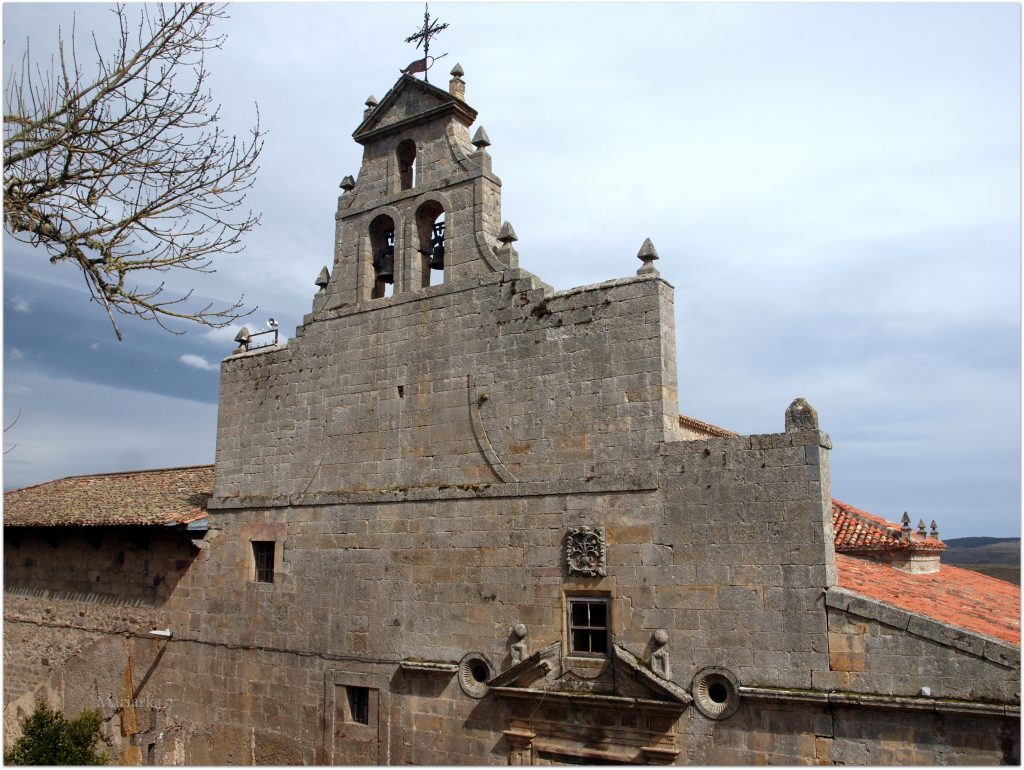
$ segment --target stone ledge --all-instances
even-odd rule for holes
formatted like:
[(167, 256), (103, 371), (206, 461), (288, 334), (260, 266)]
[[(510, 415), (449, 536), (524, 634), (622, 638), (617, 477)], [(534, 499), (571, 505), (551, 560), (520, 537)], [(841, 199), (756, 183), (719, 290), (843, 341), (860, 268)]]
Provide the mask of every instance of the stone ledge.
[(282, 344), (266, 345), (250, 350), (239, 352), (233, 352), (226, 357), (221, 359), (221, 363), (229, 362), (236, 360), (284, 350), (288, 347), (287, 342)]
[(432, 674), (455, 674), (458, 670), (458, 663), (452, 663), (434, 662), (405, 659), (399, 663), (399, 668), (405, 671)]
[(356, 190), (352, 201), (343, 213), (335, 213), (335, 221), (344, 220), (360, 216), (384, 206), (398, 204), (415, 198), (421, 195), (444, 190), (473, 181), (478, 178), (482, 177), (487, 179), (496, 185), (501, 187), (501, 180), (491, 172), (482, 167), (478, 167), (453, 177), (447, 178), (442, 182), (428, 187), (419, 185), (399, 192), (386, 195), (383, 199), (374, 199), (361, 205), (358, 199), (360, 193)]
[(672, 455), (682, 451), (691, 452), (698, 446), (713, 451), (756, 450), (782, 449), (796, 447), (816, 446), (826, 449), (832, 449), (831, 438), (823, 431), (810, 429), (800, 431), (782, 432), (771, 434), (736, 434), (728, 436), (716, 436), (704, 438), (682, 439), (664, 442), (661, 449), (661, 455)]
[(825, 605), (861, 617), (873, 620), (948, 647), (957, 649), (1007, 668), (1020, 668), (1020, 650), (1012, 645), (893, 606), (877, 600), (867, 598), (842, 588), (827, 589), (825, 596)]
[(546, 496), (654, 491), (658, 489), (657, 477), (644, 475), (630, 478), (596, 478), (589, 481), (565, 480), (487, 484), (468, 484), (443, 487), (434, 486), (310, 493), (290, 496), (211, 497), (206, 505), (210, 511), (252, 508), (299, 507), (329, 505), (379, 504), (412, 501), (433, 501), (438, 500)]
[(679, 712), (685, 710), (688, 705), (677, 701), (663, 701), (634, 697), (609, 695), (590, 693), (564, 692), (553, 690), (540, 690), (520, 687), (501, 686), (489, 688), (490, 692), (507, 697), (530, 699), (548, 699), (566, 701), (579, 705), (598, 706), (608, 708), (641, 708)]
[(766, 687), (740, 686), (741, 697), (762, 700), (887, 708), (945, 713), (957, 713), (979, 715), (1019, 716), (1021, 710), (1018, 705), (949, 699), (887, 695), (834, 691), (816, 691)]
[(560, 299), (587, 292), (604, 291), (628, 285), (656, 281), (660, 281), (671, 287), (665, 279), (657, 275), (629, 276), (554, 292), (536, 276), (523, 269), (508, 269), (500, 272), (491, 273), (457, 282), (451, 282), (406, 292), (388, 298), (379, 298), (353, 305), (335, 306), (304, 316), (302, 325), (347, 317), (414, 302), (421, 302), (435, 297), (472, 291), (485, 286), (516, 281), (526, 281), (530, 288), (543, 288), (545, 300)]

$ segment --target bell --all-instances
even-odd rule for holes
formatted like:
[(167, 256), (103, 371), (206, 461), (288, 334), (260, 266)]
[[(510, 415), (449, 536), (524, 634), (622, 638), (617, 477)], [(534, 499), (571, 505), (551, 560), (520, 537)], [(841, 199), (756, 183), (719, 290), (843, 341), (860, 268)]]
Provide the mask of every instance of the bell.
[(377, 280), (390, 284), (394, 284), (394, 256), (395, 252), (394, 241), (394, 232), (391, 230), (385, 233), (385, 245), (374, 259), (373, 264)]
[(445, 222), (438, 222), (433, 225), (430, 246), (430, 252), (429, 265), (430, 269), (439, 270), (444, 270), (444, 242)]
[(375, 259), (373, 264), (376, 274), (376, 278), (385, 283), (394, 284), (394, 243), (390, 243), (384, 247)]

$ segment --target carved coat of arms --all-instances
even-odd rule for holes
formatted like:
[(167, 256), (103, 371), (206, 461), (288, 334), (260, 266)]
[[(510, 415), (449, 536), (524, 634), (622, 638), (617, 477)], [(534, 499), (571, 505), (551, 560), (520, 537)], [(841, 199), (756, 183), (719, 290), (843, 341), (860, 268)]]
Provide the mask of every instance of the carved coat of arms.
[(606, 576), (606, 547), (604, 531), (603, 527), (593, 527), (584, 526), (569, 528), (566, 539), (566, 556), (569, 574), (593, 577)]

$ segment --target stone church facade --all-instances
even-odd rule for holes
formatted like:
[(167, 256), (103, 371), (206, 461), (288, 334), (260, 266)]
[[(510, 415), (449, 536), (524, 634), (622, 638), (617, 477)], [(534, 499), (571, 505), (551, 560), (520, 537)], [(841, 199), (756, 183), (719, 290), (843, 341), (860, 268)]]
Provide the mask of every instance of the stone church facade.
[(477, 128), (458, 66), (446, 91), (405, 74), (379, 103), (371, 99), (353, 138), (365, 148), (359, 176), (342, 180), (333, 264), (320, 275), (311, 310), (289, 343), (258, 348), (244, 338), (222, 365), (215, 466), (67, 479), (5, 495), (5, 726), (16, 735), (18, 719), (43, 697), (68, 709), (102, 706), (110, 742), (127, 762), (161, 764), (880, 764), (1019, 763), (1019, 588), (941, 564), (938, 532), (893, 524), (831, 499), (828, 438), (811, 406), (799, 398), (782, 414), (776, 435), (739, 435), (678, 414), (672, 286), (657, 273), (653, 245), (644, 243), (636, 275), (557, 293), (518, 265), (514, 230), (500, 218), (501, 182), (492, 172), (486, 132)]

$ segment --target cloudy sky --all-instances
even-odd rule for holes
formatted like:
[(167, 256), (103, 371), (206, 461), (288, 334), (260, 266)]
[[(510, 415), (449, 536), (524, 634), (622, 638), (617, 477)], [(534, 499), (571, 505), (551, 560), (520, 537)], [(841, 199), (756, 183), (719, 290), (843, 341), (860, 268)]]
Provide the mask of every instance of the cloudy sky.
[[(884, 516), (937, 519), (943, 537), (1020, 535), (1020, 7), (1016, 4), (435, 4), (430, 11), (450, 26), (431, 47), (441, 58), (431, 78), (443, 86), (456, 61), (464, 66), (467, 96), (491, 138), (494, 170), (503, 179), (503, 213), (520, 236), (521, 265), (560, 289), (633, 274), (640, 244), (650, 236), (662, 257), (657, 267), (675, 287), (681, 411), (746, 434), (781, 431), (785, 407), (797, 395), (809, 399), (832, 438), (833, 496)], [(258, 109), (267, 134), (259, 179), (248, 201), (264, 218), (241, 255), (218, 259), (216, 275), (165, 278), (224, 304), (244, 293), (255, 327), (274, 315), (289, 334), (310, 308), (316, 275), (331, 259), (338, 182), (358, 170), (362, 149), (350, 139), (369, 93), (381, 99), (417, 51), (403, 41), (423, 19), (419, 4), (249, 4), (231, 6), (225, 47), (209, 57), (210, 87), (229, 130), (244, 134)], [(230, 352), (235, 329), (171, 336), (151, 325), (125, 322), (120, 344), (74, 271), (4, 236), (4, 423), (21, 416), (5, 436), (5, 489), (72, 474), (213, 462), (219, 360)], [(105, 5), (3, 5), (5, 80), (26, 42), (45, 63), (60, 28), (95, 31), (102, 47), (112, 38), (111, 16)]]

